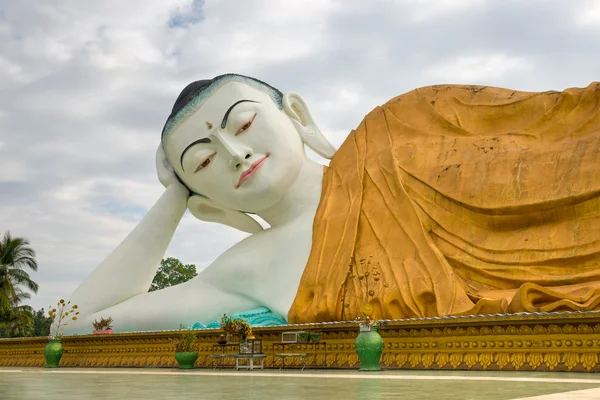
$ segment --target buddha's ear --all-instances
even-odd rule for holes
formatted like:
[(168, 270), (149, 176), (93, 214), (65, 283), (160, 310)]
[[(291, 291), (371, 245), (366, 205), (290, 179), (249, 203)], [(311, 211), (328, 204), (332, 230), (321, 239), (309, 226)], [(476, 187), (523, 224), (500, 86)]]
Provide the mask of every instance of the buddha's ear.
[(331, 159), (336, 151), (335, 147), (329, 142), (316, 125), (303, 99), (296, 93), (290, 92), (283, 95), (283, 104), (284, 110), (288, 115), (294, 124), (301, 138), (306, 145), (318, 154), (327, 159)]
[(230, 226), (236, 229), (253, 234), (264, 230), (258, 222), (248, 215), (242, 212), (223, 207), (217, 204), (211, 200), (201, 195), (193, 195), (188, 200), (187, 206), (191, 213), (197, 218), (204, 221), (219, 223)]

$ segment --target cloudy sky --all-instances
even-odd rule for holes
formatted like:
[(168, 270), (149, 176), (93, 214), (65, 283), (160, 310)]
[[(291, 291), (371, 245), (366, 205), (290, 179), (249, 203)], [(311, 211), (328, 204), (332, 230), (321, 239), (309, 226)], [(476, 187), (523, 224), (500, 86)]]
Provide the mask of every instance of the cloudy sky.
[[(335, 0), (101, 0), (0, 0), (0, 230), (28, 238), (38, 254), (39, 272), (32, 275), (41, 287), (30, 303), (37, 309), (68, 295), (132, 229), (164, 190), (156, 178), (154, 159), (162, 126), (179, 91), (189, 82), (230, 71), (258, 77), (283, 91), (295, 91), (304, 96), (322, 130), (338, 146), (368, 111), (392, 97), (421, 86), (448, 83), (482, 84), (531, 91), (556, 90), (585, 86), (600, 78), (600, 1), (482, 0), (349, 1)], [(245, 235), (227, 227), (197, 221), (187, 212), (166, 254), (202, 268)]]

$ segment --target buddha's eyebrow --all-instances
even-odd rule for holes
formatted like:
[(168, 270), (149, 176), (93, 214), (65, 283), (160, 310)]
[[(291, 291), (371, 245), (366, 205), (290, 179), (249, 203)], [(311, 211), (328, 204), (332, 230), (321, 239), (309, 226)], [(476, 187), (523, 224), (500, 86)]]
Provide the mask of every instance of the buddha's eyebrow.
[(221, 124), (221, 128), (224, 129), (226, 128), (227, 120), (230, 113), (235, 106), (241, 103), (246, 102), (259, 103), (259, 102), (251, 100), (240, 100), (236, 102), (231, 106), (229, 108), (226, 112), (224, 116)]
[(196, 144), (201, 143), (211, 143), (211, 139), (207, 137), (205, 138), (199, 139), (191, 143), (186, 147), (182, 153), (180, 158), (180, 162), (182, 170), (184, 170), (183, 163), (183, 158), (188, 149), (189, 149)]

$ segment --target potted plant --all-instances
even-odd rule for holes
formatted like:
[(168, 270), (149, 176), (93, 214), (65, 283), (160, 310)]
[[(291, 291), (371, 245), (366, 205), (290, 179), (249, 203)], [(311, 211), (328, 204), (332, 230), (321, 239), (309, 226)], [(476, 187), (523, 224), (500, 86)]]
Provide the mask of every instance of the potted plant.
[(112, 324), (113, 321), (111, 317), (107, 318), (106, 318), (101, 317), (100, 321), (95, 320), (92, 324), (94, 328), (95, 329), (91, 332), (94, 334), (111, 334), (113, 333)]
[(57, 368), (64, 351), (62, 344), (62, 336), (61, 327), (68, 326), (67, 320), (77, 320), (77, 316), (79, 313), (77, 305), (70, 305), (70, 301), (65, 302), (62, 298), (57, 304), (56, 308), (49, 308), (48, 314), (53, 323), (53, 328), (49, 337), (49, 341), (44, 350), (45, 364), (46, 368)]
[(226, 341), (230, 341), (229, 342), (233, 341), (233, 337), (232, 336), (237, 333), (236, 328), (236, 324), (234, 319), (224, 314), (222, 318), (221, 319), (221, 328), (225, 334), (226, 336)]
[(235, 321), (237, 333), (240, 335), (240, 339), (243, 340), (250, 339), (254, 339), (254, 335), (253, 334), (252, 329), (248, 322), (241, 318), (236, 318)]
[(197, 338), (195, 333), (191, 329), (187, 329), (180, 323), (180, 336), (170, 342), (175, 346), (175, 357), (181, 369), (190, 369), (194, 367), (194, 364), (198, 357), (197, 346)]
[(298, 343), (309, 343), (310, 341), (311, 336), (310, 332), (298, 332), (297, 337)]
[(322, 332), (311, 332), (310, 335), (310, 341), (313, 343), (319, 343), (323, 334)]
[(253, 334), (252, 329), (250, 325), (247, 321), (242, 318), (234, 318), (227, 316), (225, 313), (221, 319), (221, 329), (227, 334), (229, 342), (231, 340), (230, 336), (234, 334), (240, 335), (240, 337), (242, 340), (255, 338)]

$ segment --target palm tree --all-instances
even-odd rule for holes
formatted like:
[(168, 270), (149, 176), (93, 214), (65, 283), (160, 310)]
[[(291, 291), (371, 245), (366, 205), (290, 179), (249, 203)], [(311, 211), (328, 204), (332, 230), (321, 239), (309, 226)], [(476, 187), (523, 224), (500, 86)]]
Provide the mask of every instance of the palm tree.
[(23, 238), (13, 238), (9, 232), (6, 232), (0, 242), (0, 309), (7, 309), (19, 306), (21, 301), (30, 297), (29, 293), (23, 292), (24, 288), (36, 294), (38, 290), (38, 285), (30, 277), (26, 269), (37, 271), (38, 266), (35, 257), (35, 252), (30, 246), (28, 241)]
[(3, 323), (0, 324), (0, 329), (4, 330), (3, 335), (7, 337), (25, 337), (32, 336), (34, 332), (34, 319), (35, 319), (32, 307), (25, 305), (19, 305), (12, 308), (11, 313), (11, 318)]

